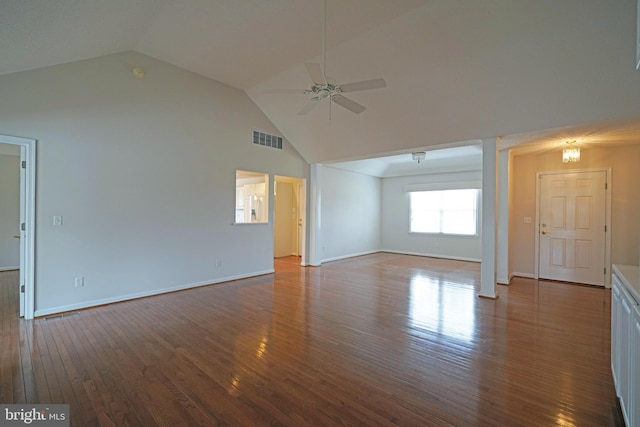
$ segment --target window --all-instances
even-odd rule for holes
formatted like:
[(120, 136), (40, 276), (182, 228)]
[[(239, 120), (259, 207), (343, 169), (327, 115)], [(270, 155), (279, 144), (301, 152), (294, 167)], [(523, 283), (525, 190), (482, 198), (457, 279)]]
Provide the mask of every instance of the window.
[(268, 183), (268, 175), (263, 173), (237, 170), (236, 175), (235, 221), (236, 224), (241, 223), (264, 223), (268, 222), (268, 202), (269, 198)]
[(456, 189), (454, 190), (424, 191), (410, 192), (410, 231), (418, 233), (433, 233), (474, 236), (478, 234), (477, 213), (479, 189)]

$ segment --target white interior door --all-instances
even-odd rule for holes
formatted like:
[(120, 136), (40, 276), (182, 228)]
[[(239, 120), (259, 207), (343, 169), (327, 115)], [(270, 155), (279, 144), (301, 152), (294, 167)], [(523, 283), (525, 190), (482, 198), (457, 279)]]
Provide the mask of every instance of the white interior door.
[(22, 224), (26, 224), (26, 170), (23, 166), (26, 162), (26, 146), (20, 146), (20, 179), (19, 224), (17, 224), (19, 231), (18, 235), (20, 236), (19, 275), (19, 313), (20, 317), (25, 317), (25, 274), (26, 270), (25, 265), (26, 254), (25, 249), (26, 242), (25, 235)]
[(605, 285), (605, 236), (606, 214), (606, 171), (578, 172), (540, 175), (539, 224), (539, 278), (566, 281), (595, 285)]

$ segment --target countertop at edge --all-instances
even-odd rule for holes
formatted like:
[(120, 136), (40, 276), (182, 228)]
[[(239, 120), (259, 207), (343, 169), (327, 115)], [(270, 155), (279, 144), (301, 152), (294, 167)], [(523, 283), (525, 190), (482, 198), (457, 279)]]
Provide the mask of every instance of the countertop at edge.
[(613, 267), (614, 272), (621, 280), (627, 289), (632, 295), (637, 302), (640, 303), (640, 267), (636, 266), (624, 265), (618, 265), (614, 264)]

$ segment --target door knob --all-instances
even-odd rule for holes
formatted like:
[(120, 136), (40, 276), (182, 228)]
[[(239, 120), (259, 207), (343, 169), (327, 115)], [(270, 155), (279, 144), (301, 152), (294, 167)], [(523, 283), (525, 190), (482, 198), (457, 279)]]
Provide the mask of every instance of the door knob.
[(14, 235), (13, 238), (20, 239), (20, 235)]
[(546, 235), (547, 233), (547, 231), (543, 231), (545, 230), (541, 231), (541, 234)]

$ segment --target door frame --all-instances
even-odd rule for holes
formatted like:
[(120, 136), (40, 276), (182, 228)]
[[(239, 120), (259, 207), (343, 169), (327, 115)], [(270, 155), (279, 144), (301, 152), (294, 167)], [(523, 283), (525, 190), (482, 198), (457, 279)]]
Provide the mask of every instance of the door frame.
[(298, 212), (298, 218), (301, 222), (298, 226), (298, 253), (301, 257), (301, 265), (307, 265), (306, 260), (306, 202), (307, 204), (306, 195), (306, 180), (304, 179), (299, 182), (297, 187), (298, 193), (298, 204), (297, 208)]
[(36, 140), (34, 139), (4, 135), (0, 135), (0, 143), (20, 146), (24, 147), (26, 160), (24, 190), (25, 198), (21, 201), (25, 214), (25, 230), (21, 232), (21, 236), (24, 242), (24, 252), (20, 254), (21, 262), (24, 266), (24, 286), (25, 284), (24, 299), (25, 303), (24, 310), (24, 319), (33, 319), (34, 315), (35, 275), (35, 209), (36, 201), (35, 197), (36, 183)]
[(535, 237), (534, 279), (539, 279), (540, 271), (540, 264), (539, 260), (540, 254), (540, 216), (541, 194), (540, 184), (542, 175), (559, 175), (579, 173), (600, 172), (604, 172), (607, 185), (605, 192), (605, 221), (606, 231), (604, 240), (605, 248), (605, 258), (604, 263), (606, 270), (604, 285), (605, 288), (611, 288), (611, 195), (612, 191), (611, 172), (611, 168), (574, 169), (570, 170), (536, 172), (536, 198)]

